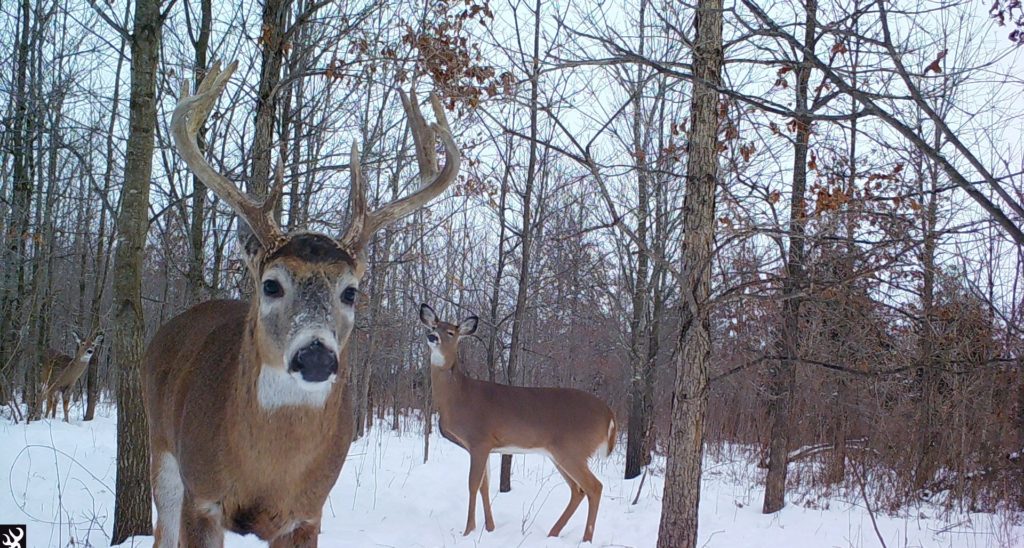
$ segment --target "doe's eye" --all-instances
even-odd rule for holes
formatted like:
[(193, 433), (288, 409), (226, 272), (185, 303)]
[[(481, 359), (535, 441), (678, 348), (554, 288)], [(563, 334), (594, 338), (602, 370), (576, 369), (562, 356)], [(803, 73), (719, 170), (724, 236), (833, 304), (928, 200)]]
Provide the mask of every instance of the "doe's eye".
[(280, 283), (273, 279), (269, 279), (264, 281), (262, 287), (264, 295), (268, 297), (274, 298), (281, 297), (284, 292), (282, 287)]
[(356, 287), (348, 287), (342, 292), (341, 297), (341, 301), (346, 304), (350, 305), (354, 304), (356, 298), (357, 292)]

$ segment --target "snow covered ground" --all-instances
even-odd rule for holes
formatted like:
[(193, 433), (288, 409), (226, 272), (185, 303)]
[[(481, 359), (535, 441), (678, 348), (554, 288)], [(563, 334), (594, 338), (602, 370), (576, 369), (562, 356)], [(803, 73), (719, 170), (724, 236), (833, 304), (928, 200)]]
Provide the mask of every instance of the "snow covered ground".
[[(482, 510), (476, 511), (480, 530), (462, 538), (466, 510), (468, 454), (436, 435), (431, 441), (430, 461), (422, 464), (422, 439), (413, 428), (401, 435), (378, 427), (367, 437), (354, 443), (340, 478), (325, 507), (321, 547), (450, 547), (580, 546), (586, 512), (585, 501), (558, 539), (544, 536), (568, 501), (568, 488), (544, 456), (532, 455), (515, 458), (512, 493), (496, 494), (498, 456), (491, 456), (492, 493), (496, 531), (484, 533)], [(98, 420), (88, 423), (37, 422), (29, 426), (0, 423), (0, 478), (9, 488), (0, 490), (0, 523), (28, 523), (30, 546), (108, 546), (113, 512), (115, 425), (112, 409), (102, 409)], [(755, 480), (759, 473), (743, 462), (708, 458), (700, 509), (700, 533), (703, 547), (852, 547), (881, 545), (863, 504), (831, 500), (812, 509), (793, 503), (777, 515), (765, 516), (759, 512), (762, 490)], [(987, 514), (945, 515), (937, 509), (914, 509), (912, 517), (875, 516), (887, 547), (1024, 547), (1024, 525), (1013, 523), (1012, 516)], [(631, 505), (640, 480), (622, 481), (623, 458), (621, 445), (610, 459), (592, 464), (605, 486), (593, 546), (642, 547), (655, 546), (663, 481), (659, 474), (648, 476), (637, 505)], [(228, 536), (228, 547), (262, 546), (254, 537)], [(151, 546), (152, 538), (137, 538), (125, 545)]]

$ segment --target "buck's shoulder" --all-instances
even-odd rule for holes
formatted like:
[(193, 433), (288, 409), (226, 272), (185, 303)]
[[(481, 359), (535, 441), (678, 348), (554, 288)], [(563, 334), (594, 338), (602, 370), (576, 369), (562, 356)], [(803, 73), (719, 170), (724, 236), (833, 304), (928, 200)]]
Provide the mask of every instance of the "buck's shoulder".
[(239, 300), (221, 299), (206, 301), (195, 305), (182, 312), (164, 324), (158, 331), (157, 337), (183, 333), (185, 328), (192, 333), (205, 334), (213, 330), (225, 328), (229, 324), (243, 324), (250, 304)]
[(193, 360), (186, 358), (206, 353), (236, 352), (244, 329), (248, 303), (236, 300), (212, 300), (195, 305), (176, 316), (160, 327), (154, 336), (147, 350), (147, 361), (155, 368), (160, 363), (172, 363)]

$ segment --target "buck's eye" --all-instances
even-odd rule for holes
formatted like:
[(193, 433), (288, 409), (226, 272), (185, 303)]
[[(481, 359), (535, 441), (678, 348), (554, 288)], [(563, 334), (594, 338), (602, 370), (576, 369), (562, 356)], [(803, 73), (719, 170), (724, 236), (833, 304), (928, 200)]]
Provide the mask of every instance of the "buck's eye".
[(342, 293), (341, 297), (341, 301), (346, 304), (350, 305), (354, 304), (356, 297), (357, 293), (357, 289), (354, 287), (347, 287)]
[(282, 296), (284, 292), (282, 287), (280, 283), (273, 279), (269, 279), (263, 282), (263, 292), (265, 296), (273, 298), (277, 298)]

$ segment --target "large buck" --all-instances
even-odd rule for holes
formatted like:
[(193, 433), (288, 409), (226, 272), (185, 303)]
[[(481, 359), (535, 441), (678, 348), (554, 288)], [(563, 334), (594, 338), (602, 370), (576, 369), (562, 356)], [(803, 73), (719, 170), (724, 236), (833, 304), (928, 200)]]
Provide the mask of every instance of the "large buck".
[[(251, 230), (243, 236), (244, 256), (257, 289), (250, 302), (215, 300), (196, 305), (161, 327), (147, 349), (142, 374), (151, 445), (151, 478), (157, 513), (155, 544), (161, 547), (222, 547), (225, 530), (258, 536), (275, 547), (316, 546), (323, 505), (342, 468), (353, 434), (346, 346), (353, 327), (358, 284), (366, 268), (365, 248), (375, 231), (419, 209), (443, 192), (456, 176), (461, 158), (436, 97), (431, 98), (439, 124), (426, 125), (421, 118), (409, 122), (427, 133), (417, 136), (434, 144), (439, 137), (445, 150), (445, 167), (415, 193), (367, 213), (357, 147), (353, 146), (351, 157), (351, 219), (345, 235), (339, 239), (312, 232), (283, 233), (272, 217), (274, 198), (258, 204), (207, 163), (196, 142), (196, 135), (238, 64), (233, 63), (221, 72), (219, 65), (213, 66), (194, 96), (188, 96), (187, 82), (172, 116), (171, 130), (177, 151), (194, 174), (232, 208)], [(420, 116), (417, 104), (402, 97), (409, 117)]]
[(483, 503), (486, 531), (494, 529), (489, 497), (488, 455), (492, 453), (536, 453), (548, 455), (571, 489), (569, 504), (549, 532), (549, 536), (558, 536), (585, 496), (588, 501), (588, 514), (582, 541), (591, 542), (603, 486), (589, 469), (588, 460), (592, 457), (607, 457), (615, 446), (616, 428), (612, 411), (603, 401), (588, 393), (576, 389), (516, 387), (472, 379), (457, 368), (459, 339), (474, 334), (478, 321), (476, 315), (467, 318), (457, 325), (439, 320), (430, 305), (421, 304), (420, 319), (430, 330), (426, 337), (429, 349), (432, 394), (440, 415), (440, 430), (444, 437), (467, 450), (470, 454), (469, 503), (465, 536), (475, 529), (476, 494), (479, 490)]
[(72, 332), (76, 342), (76, 352), (74, 357), (56, 351), (52, 349), (47, 350), (41, 371), (43, 400), (47, 406), (43, 416), (48, 416), (56, 418), (56, 410), (58, 397), (62, 402), (65, 422), (69, 422), (69, 408), (76, 383), (87, 370), (103, 340), (103, 334), (94, 335), (83, 339), (76, 332)]

